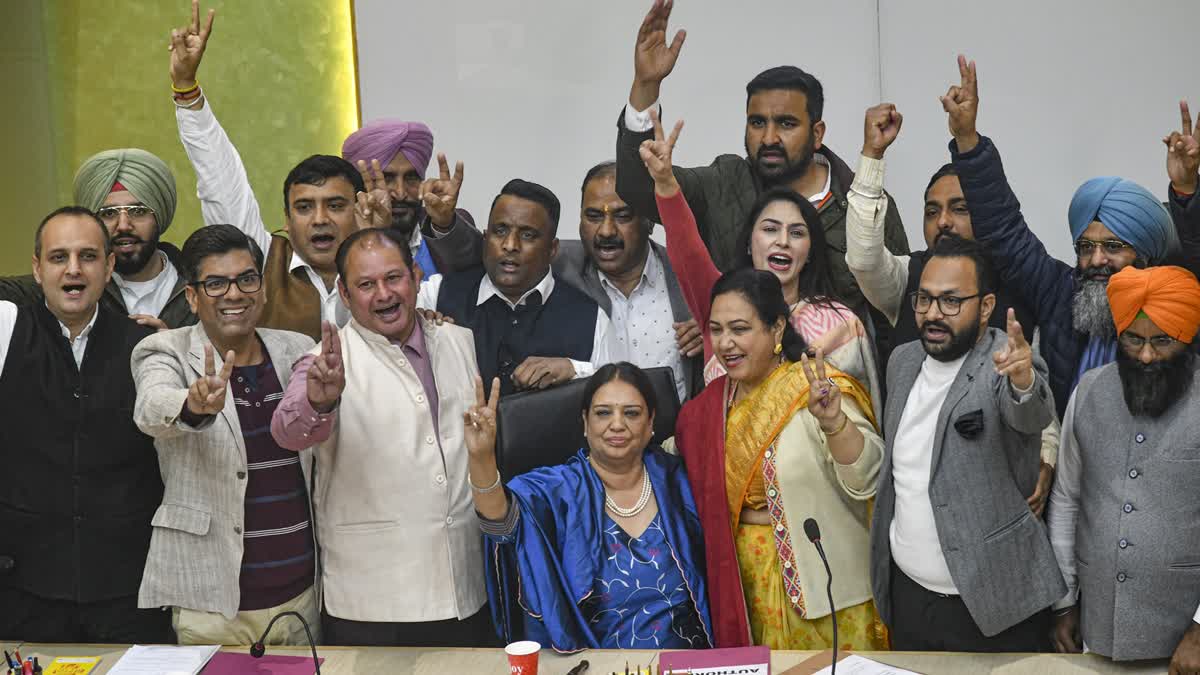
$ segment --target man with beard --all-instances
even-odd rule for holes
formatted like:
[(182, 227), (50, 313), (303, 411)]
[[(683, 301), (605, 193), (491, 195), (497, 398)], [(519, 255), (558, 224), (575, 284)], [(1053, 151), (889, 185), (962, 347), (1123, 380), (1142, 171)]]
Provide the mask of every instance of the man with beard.
[(930, 250), (917, 293), (911, 297), (922, 339), (898, 347), (890, 360), (883, 432), (887, 442), (881, 468), (871, 534), (873, 595), (881, 617), (890, 628), (893, 647), (899, 650), (1015, 652), (1041, 651), (1048, 648), (1049, 606), (1066, 592), (1042, 521), (1032, 515), (1025, 499), (1037, 482), (1039, 436), (1055, 415), (1044, 363), (1031, 350), (1010, 308), (1005, 332), (987, 325), (995, 306), (993, 274), (978, 242), (944, 236)]
[(543, 389), (577, 378), (589, 377), (600, 366), (612, 361), (615, 350), (609, 318), (591, 298), (571, 284), (563, 283), (552, 271), (551, 263), (558, 249), (557, 231), (561, 209), (559, 199), (545, 186), (515, 178), (505, 184), (493, 202), (486, 231), (482, 265), (453, 275), (439, 275), (421, 284), (418, 307), (439, 312), (473, 331), (479, 370), (485, 382), (500, 377), (502, 395), (518, 390)]
[[(745, 157), (731, 154), (718, 156), (708, 167), (674, 168), (675, 175), (696, 218), (700, 233), (718, 269), (728, 272), (739, 261), (736, 240), (759, 193), (773, 186), (787, 187), (810, 199), (819, 211), (828, 247), (829, 272), (838, 298), (865, 319), (870, 308), (847, 267), (845, 223), (847, 190), (855, 177), (846, 164), (824, 145), (823, 88), (815, 77), (794, 66), (780, 66), (763, 71), (747, 84)], [(686, 35), (680, 30), (669, 46), (665, 35), (674, 0), (655, 0), (639, 29), (635, 50), (635, 75), (628, 103), (618, 120), (617, 155), (617, 192), (639, 213), (659, 222), (652, 181), (639, 155), (640, 145), (653, 139), (652, 108), (662, 114), (658, 103), (661, 84), (674, 68)], [(894, 199), (888, 204), (885, 233), (887, 248), (897, 255), (907, 254), (910, 248)], [(877, 312), (870, 312), (879, 337), (885, 337), (888, 322)]]
[[(139, 323), (159, 330), (194, 324), (196, 320), (184, 297), (184, 280), (178, 270), (179, 249), (159, 239), (171, 224), (176, 206), (176, 184), (173, 174), (161, 159), (145, 150), (128, 148), (103, 151), (85, 160), (74, 177), (74, 202), (96, 213), (107, 228), (115, 257), (114, 271), (100, 302), (109, 310), (128, 315)], [(0, 300), (9, 300), (21, 304), (42, 302), (41, 288), (32, 275), (0, 279)]]
[(381, 167), (392, 209), (392, 227), (409, 239), (414, 258), (426, 278), (442, 272), (450, 272), (478, 264), (482, 249), (482, 238), (471, 215), (464, 209), (455, 209), (463, 179), (463, 163), (458, 161), (452, 176), (444, 153), (438, 153), (439, 178), (424, 180), (433, 147), (433, 133), (424, 123), (384, 119), (369, 123), (347, 137), (342, 147), (342, 156), (364, 172), (376, 161)]
[[(386, 183), (381, 164), (357, 168), (340, 158), (315, 154), (292, 169), (284, 183), (286, 235), (268, 232), (239, 154), (215, 116), (196, 78), (211, 33), (216, 11), (211, 9), (202, 27), (198, 2), (193, 2), (190, 24), (171, 31), (170, 66), (180, 138), (196, 173), (197, 191), (205, 224), (230, 223), (252, 237), (268, 256), (264, 276), (268, 298), (261, 326), (298, 331), (319, 340), (322, 320), (344, 326), (350, 315), (336, 291), (335, 253), (342, 240), (358, 227), (395, 225), (396, 213), (410, 213), (402, 206), (391, 208), (391, 190)], [(468, 221), (456, 215), (448, 219), (446, 236), (429, 236), (430, 253), (448, 267), (478, 264), (480, 235)], [(427, 189), (436, 195), (439, 212), (454, 215), (461, 170), (457, 180), (435, 181)], [(429, 140), (429, 149), (419, 149), (427, 160), (433, 143)], [(368, 204), (383, 215), (366, 212)]]
[(1082, 377), (1069, 402), (1064, 421), (1059, 476), (1052, 493), (1049, 514), (1050, 536), (1070, 593), (1056, 604), (1054, 643), (1059, 652), (1077, 652), (1084, 648), (1116, 660), (1171, 658), (1170, 673), (1200, 673), (1200, 501), (1196, 498), (1200, 483), (1200, 416), (1200, 384), (1195, 375), (1198, 363), (1191, 347), (1200, 324), (1200, 284), (1190, 272), (1176, 266), (1144, 269), (1126, 268), (1111, 276), (1107, 291), (1119, 344), (1116, 362), (1091, 370)]
[(101, 302), (114, 265), (108, 230), (92, 212), (73, 205), (56, 210), (42, 221), (35, 235), (33, 273), (42, 290), (39, 300), (20, 306), (0, 300), (0, 436), (0, 462), (5, 478), (0, 484), (0, 554), (16, 563), (0, 580), (0, 635), (37, 642), (160, 643), (169, 638), (168, 618), (161, 610), (138, 610), (137, 593), (151, 536), (151, 521), (164, 493), (152, 440), (137, 429), (131, 415), (136, 393), (129, 363), (134, 346), (153, 331), (108, 308)]
[(680, 402), (703, 387), (702, 337), (698, 324), (692, 316), (664, 248), (650, 239), (654, 223), (637, 214), (615, 192), (615, 162), (608, 161), (594, 166), (586, 174), (581, 188), (582, 196), (578, 241), (561, 241), (553, 263), (554, 273), (586, 293), (611, 317), (618, 354), (613, 356), (615, 361), (629, 361), (643, 368), (666, 366), (672, 368)]
[(1120, 177), (1098, 177), (1086, 181), (1071, 199), (1067, 218), (1078, 258), (1073, 266), (1053, 258), (1026, 224), (1017, 199), (1006, 178), (999, 153), (991, 139), (979, 135), (976, 128), (979, 99), (975, 64), (959, 56), (960, 85), (952, 86), (942, 100), (953, 139), (950, 144), (954, 168), (959, 177), (977, 240), (991, 253), (1002, 284), (1015, 291), (1033, 313), (1041, 331), (1041, 350), (1048, 362), (1051, 383), (1060, 416), (1081, 374), (1112, 361), (1118, 349), (1105, 290), (1110, 275), (1128, 266), (1143, 267), (1161, 263), (1178, 250), (1178, 238), (1169, 213), (1147, 189)]
[[(846, 262), (868, 301), (883, 314), (891, 325), (889, 344), (892, 348), (919, 338), (915, 314), (906, 299), (917, 291), (929, 251), (918, 251), (904, 257), (888, 252), (884, 244), (885, 216), (889, 199), (884, 190), (884, 154), (898, 136), (903, 118), (892, 103), (882, 103), (867, 110), (864, 121), (864, 139), (858, 167), (848, 195)], [(924, 195), (924, 238), (929, 248), (944, 237), (974, 238), (970, 215), (959, 180), (952, 165), (947, 164), (938, 169), (930, 180)], [(1043, 431), (1041, 451), (1042, 462), (1037, 488), (1028, 501), (1036, 515), (1042, 514), (1052, 481), (1059, 440), (1059, 424), (1055, 421)], [(1030, 312), (1011, 290), (1000, 284), (995, 290), (996, 302), (989, 325), (1001, 329), (1006, 328), (1008, 309), (1012, 308), (1027, 340), (1033, 342), (1036, 324)]]

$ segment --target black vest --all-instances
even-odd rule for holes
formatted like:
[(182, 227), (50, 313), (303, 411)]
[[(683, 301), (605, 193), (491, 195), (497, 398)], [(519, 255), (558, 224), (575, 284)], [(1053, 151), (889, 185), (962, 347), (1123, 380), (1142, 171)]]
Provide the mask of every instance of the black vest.
[(494, 296), (481, 305), (477, 305), (478, 294), (485, 272), (481, 266), (443, 277), (438, 296), (437, 311), (452, 318), (459, 325), (473, 330), (478, 366), (485, 384), (497, 376), (501, 378), (501, 393), (506, 394), (516, 391), (511, 377), (514, 370), (529, 356), (564, 357), (578, 361), (589, 361), (592, 356), (596, 326), (601, 314), (597, 303), (585, 294), (557, 277), (549, 300), (543, 300), (536, 292), (514, 310), (500, 297)]
[[(894, 349), (904, 343), (919, 339), (919, 335), (910, 296), (919, 289), (920, 278), (928, 258), (928, 251), (919, 251), (911, 254), (908, 266), (908, 280), (896, 323), (890, 331), (890, 347)], [(989, 320), (989, 325), (1007, 331), (1007, 310), (1013, 307), (1017, 319), (1027, 340), (1032, 342), (1036, 323), (1035, 315), (1009, 291), (1002, 286), (997, 288), (995, 308)]]
[(55, 317), (41, 304), (20, 308), (0, 382), (0, 466), (5, 467), (0, 482), (0, 554), (14, 557), (17, 567), (1, 581), (42, 597), (88, 602), (137, 595), (150, 541), (151, 519), (164, 494), (153, 440), (139, 431), (132, 420), (136, 392), (129, 362), (134, 346), (152, 330), (102, 308), (89, 336), (81, 367), (77, 367), (69, 345)]

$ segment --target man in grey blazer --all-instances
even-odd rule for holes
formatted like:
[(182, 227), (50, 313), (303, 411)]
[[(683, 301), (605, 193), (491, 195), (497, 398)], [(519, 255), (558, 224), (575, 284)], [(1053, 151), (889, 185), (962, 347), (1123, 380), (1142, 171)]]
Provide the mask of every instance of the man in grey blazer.
[(669, 262), (665, 248), (649, 239), (654, 223), (637, 213), (617, 195), (615, 185), (616, 163), (609, 161), (593, 166), (583, 180), (578, 241), (560, 240), (558, 253), (552, 264), (555, 274), (591, 297), (611, 317), (618, 351), (613, 360), (626, 360), (644, 368), (667, 366), (672, 368), (680, 403), (703, 388), (703, 343), (700, 328), (688, 308), (677, 278)]
[[(130, 358), (137, 390), (134, 419), (140, 429), (154, 438), (166, 492), (154, 517), (152, 538), (139, 593), (139, 608), (171, 608), (174, 629), (181, 644), (250, 644), (257, 641), (269, 620), (282, 611), (298, 611), (314, 629), (319, 627), (319, 597), (315, 587), (316, 559), (308, 489), (311, 452), (295, 453), (278, 447), (270, 432), (271, 417), (291, 376), (293, 363), (316, 344), (300, 333), (257, 328), (266, 301), (262, 275), (263, 252), (253, 240), (232, 225), (213, 225), (194, 232), (184, 244), (181, 256), (188, 303), (199, 319), (198, 325), (159, 332), (140, 342)], [(304, 628), (296, 622), (278, 621), (265, 641), (270, 644), (305, 644)]]
[(1054, 416), (1053, 398), (1047, 385), (1045, 364), (1034, 355), (1010, 309), (1006, 332), (987, 325), (995, 305), (994, 276), (978, 243), (948, 236), (933, 245), (917, 291), (911, 296), (921, 339), (896, 348), (888, 364), (888, 398), (884, 417), (885, 447), (871, 535), (873, 594), (882, 619), (889, 625), (895, 649), (929, 651), (1042, 651), (1048, 648), (1049, 608), (1066, 590), (1043, 524), (1025, 502), (1038, 480), (1040, 435)]

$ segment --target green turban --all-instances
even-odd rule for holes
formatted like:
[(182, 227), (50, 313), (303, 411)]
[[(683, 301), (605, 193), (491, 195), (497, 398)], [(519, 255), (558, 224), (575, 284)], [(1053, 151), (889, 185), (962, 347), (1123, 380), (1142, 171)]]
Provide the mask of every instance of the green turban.
[(100, 208), (115, 183), (120, 183), (137, 199), (155, 211), (159, 234), (164, 233), (172, 221), (177, 202), (175, 178), (164, 161), (147, 151), (135, 148), (127, 148), (103, 151), (92, 156), (81, 165), (74, 179), (74, 202), (94, 211)]

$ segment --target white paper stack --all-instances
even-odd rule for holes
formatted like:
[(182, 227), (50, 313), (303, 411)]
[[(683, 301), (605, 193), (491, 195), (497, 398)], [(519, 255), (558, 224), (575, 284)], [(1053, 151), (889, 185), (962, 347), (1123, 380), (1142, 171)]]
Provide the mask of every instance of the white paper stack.
[(108, 671), (110, 675), (198, 675), (208, 662), (218, 650), (219, 646), (150, 646), (134, 645), (128, 649), (116, 664)]

